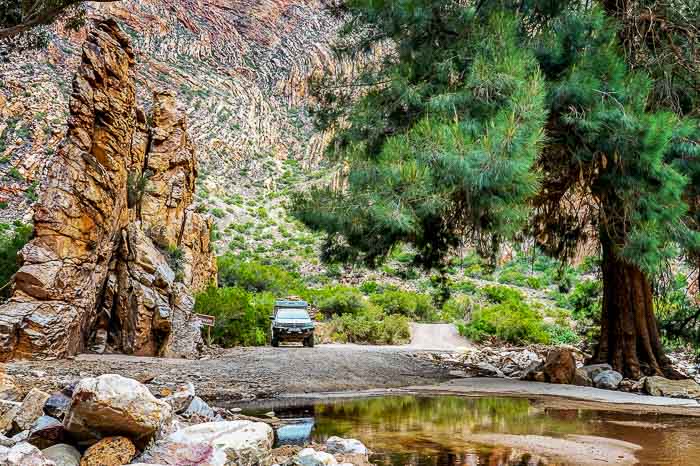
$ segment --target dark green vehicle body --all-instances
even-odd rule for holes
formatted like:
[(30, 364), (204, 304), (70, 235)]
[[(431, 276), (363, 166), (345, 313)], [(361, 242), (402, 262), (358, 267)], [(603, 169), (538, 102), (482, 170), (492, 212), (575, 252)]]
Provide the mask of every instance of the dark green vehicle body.
[(315, 326), (311, 318), (308, 313), (308, 305), (305, 301), (277, 300), (271, 318), (271, 343), (273, 347), (278, 347), (280, 342), (301, 342), (305, 346), (314, 347), (314, 332)]

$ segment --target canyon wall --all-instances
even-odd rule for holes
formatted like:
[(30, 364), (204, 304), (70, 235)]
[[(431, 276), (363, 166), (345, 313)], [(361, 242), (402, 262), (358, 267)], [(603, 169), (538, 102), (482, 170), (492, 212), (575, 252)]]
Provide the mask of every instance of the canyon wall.
[[(117, 2), (87, 4), (89, 21), (99, 18), (114, 18), (130, 39), (138, 66), (133, 75), (137, 84), (136, 99), (143, 108), (149, 107), (151, 93), (164, 88), (176, 92), (190, 123), (189, 132), (192, 142), (198, 149), (201, 166), (200, 180), (214, 196), (239, 191), (238, 177), (268, 185), (283, 171), (282, 161), (292, 158), (307, 166), (317, 163), (323, 147), (323, 136), (315, 132), (303, 108), (309, 97), (308, 79), (311, 75), (351, 63), (338, 63), (331, 51), (330, 43), (336, 36), (341, 22), (327, 11), (330, 0), (156, 0), (150, 1), (122, 0)], [(66, 30), (58, 23), (51, 27), (50, 41), (44, 50), (0, 50), (0, 179), (0, 221), (11, 221), (27, 215), (36, 191), (42, 186), (50, 160), (55, 157), (58, 144), (65, 135), (70, 81), (81, 60), (80, 47), (85, 39), (86, 29), (76, 32)]]
[(175, 92), (168, 90), (154, 90), (149, 116), (137, 104), (135, 56), (129, 37), (112, 18), (97, 22), (87, 35), (73, 84), (66, 135), (45, 171), (43, 191), (34, 208), (34, 239), (21, 250), (22, 266), (15, 278), (12, 300), (0, 307), (0, 359), (68, 357), (89, 347), (96, 352), (115, 351), (141, 355), (193, 356), (200, 338), (199, 323), (193, 315), (193, 293), (207, 286), (216, 277), (215, 261), (210, 243), (211, 220), (200, 215), (192, 205), (198, 168), (194, 147), (188, 136), (185, 114), (177, 108)]

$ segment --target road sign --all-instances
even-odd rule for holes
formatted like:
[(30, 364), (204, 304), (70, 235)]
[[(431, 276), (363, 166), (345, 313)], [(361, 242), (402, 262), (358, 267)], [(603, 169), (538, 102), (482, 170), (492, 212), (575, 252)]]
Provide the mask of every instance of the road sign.
[(201, 314), (196, 314), (197, 318), (201, 321), (202, 326), (206, 326), (211, 327), (215, 326), (215, 317), (213, 316)]

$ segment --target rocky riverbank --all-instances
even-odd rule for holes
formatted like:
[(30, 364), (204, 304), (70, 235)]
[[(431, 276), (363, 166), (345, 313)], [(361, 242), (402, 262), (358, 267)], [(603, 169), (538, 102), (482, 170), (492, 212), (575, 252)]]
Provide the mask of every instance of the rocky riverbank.
[(189, 383), (174, 391), (164, 390), (155, 394), (139, 381), (114, 374), (106, 374), (96, 377), (86, 377), (51, 394), (33, 387), (23, 398), (11, 375), (3, 375), (0, 396), (0, 464), (12, 466), (119, 466), (124, 464), (155, 465), (171, 465), (180, 464), (210, 466), (237, 465), (261, 465), (316, 466), (337, 464), (363, 466), (369, 464), (367, 448), (357, 440), (332, 437), (323, 445), (274, 448), (274, 428), (283, 422), (272, 416), (260, 419), (238, 414), (235, 410), (213, 408), (196, 395), (194, 385)]
[(682, 380), (672, 380), (659, 376), (643, 377), (639, 380), (626, 379), (608, 364), (599, 364), (585, 365), (584, 361), (590, 356), (573, 347), (552, 347), (540, 345), (532, 345), (527, 347), (496, 347), (490, 346), (466, 348), (463, 352), (424, 353), (422, 356), (430, 359), (448, 369), (452, 377), (490, 377), (516, 379), (557, 384), (564, 384), (675, 398), (700, 399), (700, 384), (695, 380), (698, 376), (697, 367), (683, 354), (671, 355), (675, 370), (688, 377)]

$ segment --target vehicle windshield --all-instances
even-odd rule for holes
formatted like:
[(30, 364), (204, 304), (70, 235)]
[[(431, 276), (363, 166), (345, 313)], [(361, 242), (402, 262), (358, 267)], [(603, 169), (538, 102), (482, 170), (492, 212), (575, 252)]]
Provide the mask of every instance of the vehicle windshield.
[(276, 319), (310, 319), (306, 311), (302, 309), (281, 309), (277, 311)]

